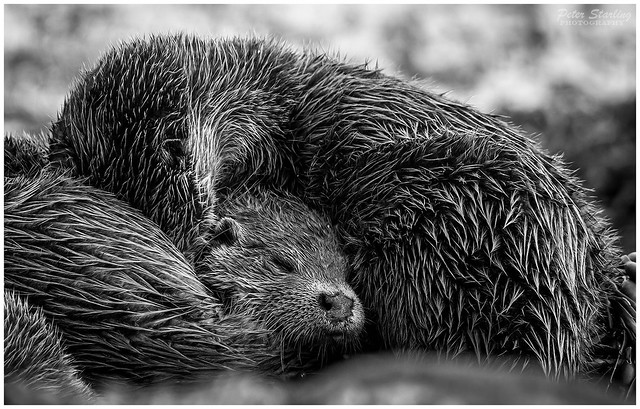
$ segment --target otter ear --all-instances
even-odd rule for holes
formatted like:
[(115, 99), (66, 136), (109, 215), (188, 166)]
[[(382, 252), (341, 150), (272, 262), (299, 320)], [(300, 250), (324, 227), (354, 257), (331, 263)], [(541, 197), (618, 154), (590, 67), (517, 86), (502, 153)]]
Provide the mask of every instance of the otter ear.
[(210, 232), (211, 236), (211, 240), (224, 245), (232, 245), (238, 242), (241, 236), (241, 227), (237, 221), (228, 217), (223, 217), (213, 225)]

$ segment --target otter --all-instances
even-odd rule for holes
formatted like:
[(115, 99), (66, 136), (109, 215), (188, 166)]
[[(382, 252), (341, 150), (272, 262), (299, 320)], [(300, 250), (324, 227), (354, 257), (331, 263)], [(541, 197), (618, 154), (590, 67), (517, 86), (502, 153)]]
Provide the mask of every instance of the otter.
[[(65, 351), (63, 336), (53, 323), (45, 317), (41, 309), (30, 306), (24, 298), (20, 297), (12, 291), (4, 290), (4, 378), (5, 390), (10, 389), (10, 401), (4, 401), (9, 404), (40, 403), (84, 403), (92, 401), (96, 397), (88, 384), (84, 381), (71, 356)], [(29, 396), (34, 392), (38, 393), (39, 401), (34, 403)]]
[[(310, 211), (299, 199), (285, 193), (241, 189), (226, 198), (216, 210), (217, 218), (213, 228), (201, 239), (206, 250), (196, 267), (196, 274), (203, 284), (218, 294), (228, 312), (248, 316), (281, 336), (278, 342), (292, 346), (330, 349), (340, 345), (339, 351), (356, 351), (359, 345), (357, 336), (364, 326), (364, 311), (358, 298), (346, 281), (347, 265), (331, 226), (319, 213)], [(336, 342), (326, 342), (329, 337)]]
[(534, 140), (498, 116), (486, 114), (364, 65), (352, 65), (313, 51), (298, 52), (274, 40), (236, 38), (207, 40), (185, 35), (138, 38), (110, 49), (95, 66), (82, 74), (53, 125), (50, 158), (55, 163), (135, 207), (160, 226), (178, 248), (188, 255), (202, 234), (197, 226), (226, 194), (246, 185), (289, 192), (313, 209), (327, 214), (349, 263), (350, 281), (369, 315), (367, 350), (433, 350), (451, 357), (469, 350), (481, 361), (490, 356), (510, 355), (518, 368), (537, 361), (551, 378), (569, 378), (592, 371), (604, 334), (612, 334), (626, 346), (636, 338), (616, 316), (614, 305), (624, 302), (615, 292), (624, 274), (618, 267), (620, 255), (614, 230), (593, 199), (559, 156), (550, 155)]
[[(5, 249), (5, 288), (14, 292), (36, 308), (59, 329), (64, 346), (85, 381), (99, 393), (102, 385), (121, 382), (144, 385), (167, 381), (192, 382), (230, 369), (286, 377), (304, 374), (345, 353), (356, 343), (363, 326), (362, 305), (345, 281), (344, 259), (339, 253), (326, 222), (292, 199), (270, 193), (260, 197), (269, 202), (269, 211), (263, 211), (264, 202), (250, 209), (251, 221), (227, 216), (208, 224), (212, 239), (200, 248), (203, 262), (211, 267), (201, 281), (194, 268), (157, 226), (139, 212), (108, 193), (85, 184), (69, 175), (45, 168), (36, 177), (20, 176), (5, 178), (4, 209)], [(264, 228), (254, 232), (253, 226), (268, 226), (274, 209), (280, 209), (279, 226), (290, 237), (285, 240), (282, 232)], [(286, 225), (299, 219), (305, 220), (305, 225), (293, 228)], [(238, 195), (237, 204), (248, 201), (247, 196)], [(235, 202), (230, 196), (226, 202), (230, 209)], [(20, 343), (21, 334), (14, 334), (13, 339)]]
[(19, 134), (13, 134), (7, 133), (4, 137), (4, 177), (13, 177), (21, 175), (36, 175), (48, 162), (47, 156), (49, 135), (45, 134), (31, 134), (27, 133)]

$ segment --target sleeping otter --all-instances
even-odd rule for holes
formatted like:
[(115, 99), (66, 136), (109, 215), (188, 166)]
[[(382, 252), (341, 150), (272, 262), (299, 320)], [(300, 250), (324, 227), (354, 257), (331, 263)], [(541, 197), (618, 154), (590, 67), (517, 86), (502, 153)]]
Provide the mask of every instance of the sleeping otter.
[(584, 188), (559, 157), (549, 155), (537, 143), (496, 116), (488, 115), (367, 67), (350, 65), (314, 52), (299, 53), (273, 41), (257, 39), (206, 40), (179, 35), (132, 40), (107, 52), (95, 67), (85, 72), (70, 94), (52, 130), (51, 160), (134, 206), (159, 225), (180, 250), (188, 254), (201, 234), (199, 224), (227, 193), (247, 184), (288, 192), (329, 216), (348, 261), (349, 279), (371, 317), (368, 349), (432, 349), (451, 357), (468, 350), (479, 357), (512, 355), (518, 368), (534, 360), (552, 377), (569, 377), (592, 370), (604, 334), (620, 339), (635, 339), (611, 309), (622, 301), (615, 291), (622, 278), (614, 231)]
[[(251, 207), (250, 220), (226, 217), (210, 223), (216, 247), (201, 248), (204, 262), (217, 274), (204, 274), (202, 282), (185, 258), (156, 226), (139, 212), (107, 193), (62, 174), (45, 170), (35, 177), (19, 176), (5, 179), (4, 208), (5, 249), (5, 286), (39, 309), (60, 331), (63, 347), (72, 356), (84, 379), (94, 387), (120, 380), (144, 384), (170, 380), (191, 381), (226, 369), (249, 370), (271, 375), (293, 375), (316, 369), (319, 365), (353, 348), (363, 326), (362, 305), (345, 281), (345, 265), (326, 222), (298, 202), (269, 193), (261, 197), (270, 203)], [(286, 239), (281, 232), (254, 228), (272, 223), (273, 209), (281, 209), (278, 226), (289, 233)], [(286, 226), (301, 219), (306, 223), (301, 226)]]
[(268, 327), (276, 334), (281, 334), (279, 341), (283, 346), (289, 344), (294, 348), (329, 348), (333, 346), (326, 338), (331, 338), (342, 345), (342, 350), (357, 350), (358, 344), (357, 335), (364, 325), (363, 309), (358, 298), (346, 281), (347, 265), (334, 234), (332, 225), (317, 213), (311, 211), (295, 197), (270, 191), (246, 191), (242, 190), (225, 199), (218, 208), (216, 225), (203, 239), (206, 251), (196, 266), (196, 273), (203, 284), (219, 295), (227, 310), (246, 315)]

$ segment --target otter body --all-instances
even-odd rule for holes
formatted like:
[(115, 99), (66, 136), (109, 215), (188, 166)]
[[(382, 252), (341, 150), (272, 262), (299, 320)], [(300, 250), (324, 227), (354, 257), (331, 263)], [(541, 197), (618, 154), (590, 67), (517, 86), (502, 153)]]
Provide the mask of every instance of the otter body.
[(83, 379), (71, 356), (66, 352), (62, 335), (52, 322), (45, 317), (41, 309), (30, 306), (27, 302), (12, 291), (4, 291), (4, 378), (5, 390), (10, 389), (10, 401), (4, 403), (23, 404), (27, 402), (36, 403), (29, 394), (37, 391), (42, 400), (38, 403), (74, 403), (84, 403), (93, 399), (94, 395), (91, 389)]
[(4, 177), (13, 177), (21, 175), (36, 175), (48, 162), (48, 158), (47, 160), (49, 136), (43, 134), (35, 135), (25, 133), (21, 135), (5, 134), (4, 139)]
[(369, 349), (433, 349), (450, 357), (469, 350), (481, 360), (488, 356), (511, 355), (518, 366), (537, 361), (551, 377), (570, 376), (589, 370), (597, 342), (604, 333), (608, 304), (620, 274), (614, 267), (620, 259), (613, 232), (589, 196), (560, 159), (550, 155), (515, 128), (497, 118), (363, 66), (348, 65), (321, 54), (294, 52), (275, 42), (253, 39), (208, 41), (185, 36), (163, 36), (131, 41), (107, 52), (94, 69), (85, 72), (71, 93), (52, 129), (51, 159), (60, 167), (69, 168), (95, 186), (109, 191), (138, 209), (160, 226), (178, 248), (188, 254), (202, 235), (202, 223), (227, 194), (244, 185), (287, 191), (328, 215), (346, 254), (353, 286), (371, 317)]
[[(324, 277), (307, 271), (315, 251), (330, 260), (342, 260), (339, 254), (327, 255), (336, 249), (325, 245), (326, 236), (315, 238), (310, 226), (304, 232), (309, 245), (303, 261), (287, 258), (287, 262), (303, 264), (293, 272), (279, 271), (269, 260), (287, 256), (285, 250), (272, 246), (264, 250), (258, 241), (253, 247), (232, 253), (233, 240), (224, 240), (225, 249), (216, 250), (223, 259), (215, 259), (216, 271), (231, 278), (229, 270), (235, 273), (230, 283), (222, 276), (212, 280), (200, 280), (193, 267), (158, 228), (139, 212), (107, 193), (55, 172), (44, 171), (36, 177), (5, 178), (4, 209), (5, 248), (5, 286), (36, 307), (59, 328), (63, 345), (81, 371), (84, 380), (96, 385), (123, 380), (129, 383), (149, 384), (164, 381), (191, 381), (229, 369), (251, 371), (271, 375), (292, 375), (316, 369), (323, 362), (348, 350), (362, 329), (362, 307), (345, 280), (346, 273), (338, 263)], [(219, 242), (226, 226), (232, 223), (243, 231), (239, 236), (247, 243), (253, 234), (251, 226), (226, 218), (217, 228)], [(246, 278), (235, 266), (251, 263), (259, 263)], [(271, 293), (275, 284), (281, 288), (286, 275), (292, 275), (286, 292)], [(214, 255), (210, 246), (202, 249), (208, 264)], [(264, 213), (257, 211), (253, 223), (259, 224)], [(271, 205), (278, 207), (278, 196), (270, 195)], [(268, 231), (262, 230), (259, 239), (268, 240)], [(13, 333), (13, 339), (20, 342), (21, 335)], [(297, 256), (303, 251), (287, 248)], [(327, 233), (324, 223), (317, 228)], [(305, 207), (299, 203), (297, 210), (304, 211)]]

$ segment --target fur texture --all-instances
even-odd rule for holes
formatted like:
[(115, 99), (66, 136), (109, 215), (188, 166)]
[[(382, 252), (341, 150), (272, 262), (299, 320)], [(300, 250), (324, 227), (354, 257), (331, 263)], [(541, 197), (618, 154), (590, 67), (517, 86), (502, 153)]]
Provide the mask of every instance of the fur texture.
[[(91, 401), (95, 394), (83, 379), (72, 358), (66, 351), (61, 333), (51, 321), (45, 317), (41, 309), (30, 306), (27, 302), (12, 291), (4, 291), (4, 378), (5, 388), (14, 388), (16, 401), (4, 403), (25, 403), (24, 398), (35, 392), (38, 396), (55, 399), (48, 403), (54, 402), (77, 403)], [(23, 391), (24, 397), (20, 399), (17, 393), (19, 389)]]
[(277, 43), (256, 39), (207, 41), (185, 36), (161, 36), (135, 40), (110, 50), (95, 67), (82, 75), (53, 127), (52, 160), (133, 205), (158, 224), (180, 249), (189, 254), (221, 199), (239, 186), (258, 184), (291, 192), (315, 209), (322, 209), (334, 224), (352, 272), (350, 279), (372, 320), (370, 348), (417, 349), (436, 350), (450, 357), (471, 350), (481, 360), (488, 356), (513, 355), (517, 367), (533, 359), (552, 377), (569, 376), (587, 370), (596, 344), (603, 333), (608, 300), (620, 273), (614, 267), (620, 258), (609, 223), (559, 157), (549, 155), (533, 141), (504, 121), (364, 66), (349, 65), (315, 52), (296, 53)]
[[(35, 177), (5, 178), (4, 209), (5, 252), (5, 287), (26, 298), (31, 305), (41, 308), (46, 318), (55, 320), (66, 346), (86, 380), (96, 384), (118, 380), (145, 384), (171, 380), (193, 380), (226, 369), (244, 370), (267, 374), (291, 375), (317, 368), (332, 352), (339, 355), (358, 338), (363, 322), (362, 307), (345, 281), (346, 272), (336, 263), (328, 276), (317, 275), (318, 267), (308, 274), (316, 277), (307, 281), (304, 269), (316, 261), (311, 254), (320, 254), (318, 261), (339, 263), (341, 255), (329, 256), (334, 249), (324, 245), (328, 237), (314, 238), (316, 232), (333, 233), (310, 216), (304, 238), (313, 251), (288, 249), (296, 256), (304, 253), (306, 257), (295, 272), (283, 271), (271, 262), (289, 255), (273, 245), (265, 250), (255, 238), (253, 247), (234, 253), (229, 247), (233, 240), (219, 244), (218, 253), (228, 252), (228, 259), (211, 261), (215, 253), (203, 257), (206, 263), (215, 264), (217, 271), (233, 278), (232, 283), (216, 276), (216, 289), (202, 284), (191, 265), (162, 232), (143, 215), (106, 192), (87, 186), (65, 175), (44, 171)], [(251, 263), (263, 272), (242, 278), (236, 267)], [(252, 233), (250, 224), (240, 225), (243, 232), (237, 236), (248, 242)], [(261, 225), (265, 214), (258, 209), (252, 212), (253, 223)], [(271, 293), (274, 283), (284, 288), (278, 295)], [(305, 208), (287, 201), (286, 205), (302, 212)], [(258, 237), (268, 241), (268, 231), (262, 230)], [(13, 333), (15, 342), (30, 342)], [(223, 219), (221, 227), (231, 225), (230, 219)], [(307, 284), (314, 289), (299, 287)]]
[(36, 175), (48, 162), (48, 151), (49, 135), (44, 134), (34, 135), (25, 133), (20, 135), (10, 134), (5, 134), (4, 141), (4, 177), (13, 177), (21, 175)]

